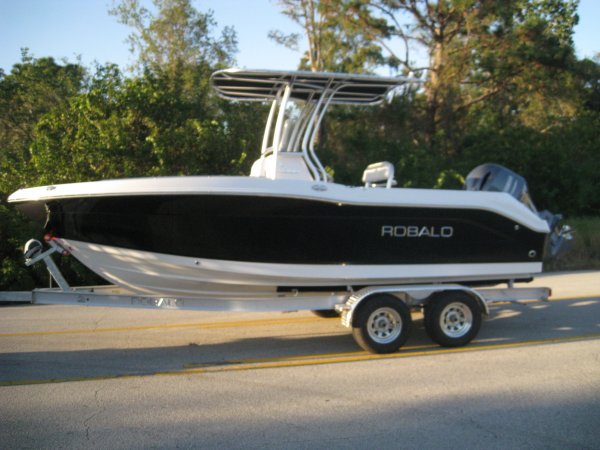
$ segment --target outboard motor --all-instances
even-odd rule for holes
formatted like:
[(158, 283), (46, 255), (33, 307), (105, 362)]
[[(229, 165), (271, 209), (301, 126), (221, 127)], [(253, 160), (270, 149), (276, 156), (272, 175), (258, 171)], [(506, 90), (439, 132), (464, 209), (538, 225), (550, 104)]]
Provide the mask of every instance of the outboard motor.
[(524, 178), (511, 170), (497, 164), (491, 164), (487, 163), (476, 167), (467, 175), (464, 188), (471, 191), (482, 191), (505, 192), (509, 194), (527, 206), (542, 219), (547, 222), (551, 231), (547, 244), (546, 255), (551, 258), (555, 258), (569, 249), (567, 242), (572, 239), (572, 229), (567, 225), (559, 226), (560, 223), (563, 218), (562, 214), (553, 214), (546, 210), (538, 213), (530, 197), (527, 184)]
[(546, 245), (546, 253), (551, 260), (567, 252), (571, 247), (569, 243), (573, 238), (573, 229), (568, 225), (559, 225), (563, 218), (562, 214), (554, 214), (547, 210), (544, 210), (537, 214), (548, 223), (551, 231), (548, 238), (548, 241)]
[(537, 211), (529, 195), (528, 187), (524, 178), (511, 170), (497, 164), (483, 164), (473, 169), (467, 176), (465, 183), (465, 189), (472, 191), (481, 191), (504, 192), (508, 193), (515, 198), (526, 205), (535, 212)]

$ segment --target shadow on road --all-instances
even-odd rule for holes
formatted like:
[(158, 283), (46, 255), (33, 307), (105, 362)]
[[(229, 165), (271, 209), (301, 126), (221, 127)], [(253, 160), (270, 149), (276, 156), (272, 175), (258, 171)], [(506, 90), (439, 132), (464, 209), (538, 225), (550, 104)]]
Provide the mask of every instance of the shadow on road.
[[(240, 338), (242, 328), (225, 333), (221, 342), (203, 343), (200, 339), (181, 345), (160, 345), (142, 348), (123, 348), (81, 349), (64, 351), (48, 349), (44, 351), (24, 352), (0, 352), (0, 385), (29, 384), (152, 375), (156, 373), (183, 374), (190, 370), (203, 371), (221, 371), (284, 366), (293, 364), (302, 365), (360, 361), (373, 358), (358, 349), (349, 332), (343, 333), (336, 320), (325, 320), (308, 334), (303, 333), (302, 324), (286, 325), (274, 336), (260, 336), (261, 327), (253, 327), (251, 336)], [(490, 317), (484, 322), (478, 338), (463, 350), (491, 350), (513, 344), (528, 345), (555, 344), (576, 339), (600, 339), (600, 299), (578, 299), (558, 302), (496, 305), (492, 308)], [(390, 357), (436, 355), (445, 351), (429, 341), (420, 321), (413, 322), (411, 338), (399, 353)], [(153, 330), (153, 337), (160, 343), (162, 333), (179, 333), (176, 329)], [(198, 334), (219, 333), (217, 329), (204, 329)], [(64, 334), (61, 339), (77, 340), (77, 335)], [(101, 342), (102, 334), (93, 337)], [(246, 329), (243, 334), (250, 334)]]

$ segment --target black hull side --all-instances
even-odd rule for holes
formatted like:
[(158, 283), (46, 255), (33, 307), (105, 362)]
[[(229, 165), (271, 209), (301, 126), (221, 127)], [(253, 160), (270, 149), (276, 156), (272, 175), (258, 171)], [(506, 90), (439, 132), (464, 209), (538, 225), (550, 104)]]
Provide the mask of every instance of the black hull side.
[(123, 197), (93, 197), (55, 200), (48, 203), (28, 203), (17, 205), (25, 213), (40, 220), (48, 209), (46, 229), (57, 237), (130, 249), (182, 256), (223, 260), (299, 264), (417, 264), (539, 262), (542, 258), (546, 234), (535, 232), (504, 217), (488, 211), (464, 209), (434, 208), (411, 208), (353, 205), (310, 200), (262, 196), (210, 195), (139, 195)]

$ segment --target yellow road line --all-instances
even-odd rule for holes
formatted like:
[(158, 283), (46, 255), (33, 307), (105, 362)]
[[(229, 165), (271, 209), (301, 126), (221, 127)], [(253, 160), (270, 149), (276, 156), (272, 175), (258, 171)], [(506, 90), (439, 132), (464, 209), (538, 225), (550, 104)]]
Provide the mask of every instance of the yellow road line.
[(520, 342), (480, 345), (475, 342), (469, 346), (456, 348), (443, 348), (435, 346), (422, 346), (404, 347), (400, 353), (380, 355), (363, 352), (336, 353), (316, 355), (304, 355), (243, 360), (237, 361), (215, 363), (211, 366), (200, 366), (196, 367), (192, 364), (185, 365), (183, 370), (162, 371), (137, 374), (121, 374), (101, 376), (79, 377), (26, 380), (0, 381), (0, 387), (48, 384), (84, 381), (97, 381), (119, 379), (128, 379), (155, 376), (175, 376), (201, 374), (208, 374), (254, 370), (345, 363), (378, 360), (389, 360), (403, 358), (440, 355), (445, 354), (508, 349), (532, 346), (565, 343), (600, 339), (600, 333), (585, 335), (542, 339)]
[[(600, 299), (600, 294), (596, 294), (594, 295), (575, 296), (561, 297), (551, 297), (547, 300), (551, 302), (565, 301), (590, 300), (596, 300)], [(507, 301), (500, 301), (490, 304), (490, 306), (511, 304), (514, 303), (526, 304), (539, 303), (546, 303), (542, 300), (532, 299), (527, 300)]]
[(84, 334), (89, 333), (121, 332), (124, 331), (139, 331), (155, 329), (199, 328), (209, 329), (224, 328), (253, 327), (276, 325), (284, 325), (308, 323), (320, 322), (330, 319), (326, 319), (315, 317), (296, 317), (298, 318), (274, 319), (264, 319), (244, 321), (203, 322), (193, 323), (168, 324), (154, 325), (104, 328), (90, 329), (53, 330), (45, 331), (19, 332), (11, 333), (0, 333), (0, 337), (21, 337), (45, 335)]
[(396, 359), (401, 358), (456, 353), (462, 353), (478, 351), (506, 349), (540, 345), (574, 342), (578, 341), (600, 339), (600, 333), (587, 335), (557, 338), (551, 338), (520, 342), (497, 344), (479, 345), (475, 342), (469, 346), (453, 348), (446, 348), (430, 345), (410, 347), (403, 347), (399, 353), (385, 354), (372, 354), (365, 352), (353, 352), (345, 354), (331, 354), (331, 356), (319, 355), (307, 355), (298, 357), (272, 358), (265, 358), (263, 362), (253, 362), (257, 360), (245, 360), (236, 362), (230, 365), (220, 364), (209, 367), (191, 368), (187, 373), (208, 373), (290, 367), (328, 364), (386, 359)]
[[(269, 363), (275, 361), (283, 362), (292, 361), (321, 360), (326, 360), (344, 357), (363, 356), (369, 356), (370, 354), (365, 351), (358, 351), (354, 352), (334, 353), (317, 354), (290, 356), (270, 357), (246, 359), (234, 362), (237, 364), (256, 364)], [(440, 348), (436, 345), (432, 344), (427, 345), (409, 346), (402, 346), (402, 352), (407, 351), (420, 350), (428, 348)], [(187, 369), (202, 368), (215, 366), (215, 363), (189, 363), (182, 366)], [(227, 366), (227, 362), (217, 364), (220, 366)]]
[(577, 300), (582, 300), (586, 299), (589, 300), (593, 300), (600, 299), (600, 294), (595, 294), (591, 295), (577, 296), (557, 297), (550, 297), (549, 300), (552, 301), (558, 301)]

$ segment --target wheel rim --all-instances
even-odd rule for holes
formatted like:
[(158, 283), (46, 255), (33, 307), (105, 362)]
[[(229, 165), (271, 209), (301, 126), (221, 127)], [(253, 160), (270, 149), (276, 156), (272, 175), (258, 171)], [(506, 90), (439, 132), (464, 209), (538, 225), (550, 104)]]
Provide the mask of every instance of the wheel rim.
[(376, 342), (382, 344), (390, 343), (400, 336), (402, 329), (402, 319), (399, 313), (395, 309), (387, 307), (376, 309), (371, 315), (370, 314), (367, 324), (368, 333), (371, 339)]
[(453, 338), (460, 338), (467, 334), (471, 329), (473, 325), (473, 315), (471, 309), (465, 304), (461, 302), (454, 302), (446, 306), (442, 311), (440, 318), (440, 327), (444, 334)]

